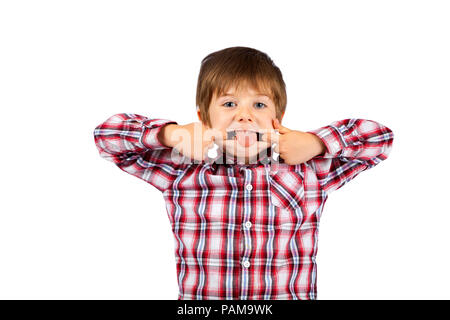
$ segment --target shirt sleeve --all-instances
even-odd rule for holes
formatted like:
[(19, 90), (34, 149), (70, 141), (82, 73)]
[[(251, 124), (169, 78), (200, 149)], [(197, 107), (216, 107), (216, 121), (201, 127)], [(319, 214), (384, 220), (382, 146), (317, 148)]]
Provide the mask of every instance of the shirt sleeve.
[(168, 188), (179, 174), (182, 164), (172, 160), (172, 148), (163, 145), (158, 139), (158, 134), (162, 127), (167, 124), (177, 124), (177, 122), (164, 119), (151, 119), (141, 115), (126, 113), (120, 113), (112, 116), (95, 128), (94, 133), (95, 143), (101, 157), (116, 164), (122, 170), (147, 182), (162, 192)]
[(322, 154), (308, 161), (315, 172), (318, 178), (319, 183), (324, 191), (328, 194), (338, 189), (351, 180), (363, 171), (373, 167), (387, 158), (392, 148), (393, 140), (393, 133), (391, 129), (374, 121), (362, 119), (346, 119), (333, 122), (329, 125), (313, 130), (307, 132), (314, 134), (322, 140), (326, 147), (326, 151)]

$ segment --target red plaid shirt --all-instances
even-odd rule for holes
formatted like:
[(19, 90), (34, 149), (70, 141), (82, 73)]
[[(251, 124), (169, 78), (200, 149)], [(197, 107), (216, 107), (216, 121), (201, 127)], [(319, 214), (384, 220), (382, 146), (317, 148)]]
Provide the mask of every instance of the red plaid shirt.
[(164, 124), (178, 122), (162, 119), (152, 119), (136, 114), (121, 113), (108, 118), (105, 122), (97, 126), (94, 132), (95, 140), (100, 156), (115, 163), (120, 169), (147, 182), (162, 192), (176, 243), (175, 252), (179, 290), (178, 299), (316, 299), (316, 260), (319, 222), (325, 201), (331, 192), (340, 188), (364, 170), (371, 168), (387, 158), (393, 144), (393, 132), (388, 128), (374, 121), (361, 119), (345, 119), (315, 130), (307, 131), (316, 135), (325, 143), (328, 151), (302, 164), (290, 165), (283, 163), (259, 163), (247, 165), (223, 163), (188, 163), (173, 161), (171, 154), (172, 149), (161, 144), (156, 136)]

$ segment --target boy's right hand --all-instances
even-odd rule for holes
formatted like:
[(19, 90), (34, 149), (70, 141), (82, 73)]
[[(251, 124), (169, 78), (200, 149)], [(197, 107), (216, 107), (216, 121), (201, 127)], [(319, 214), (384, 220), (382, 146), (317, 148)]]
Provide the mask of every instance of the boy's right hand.
[(187, 158), (202, 161), (206, 159), (208, 150), (213, 146), (215, 140), (226, 140), (226, 133), (217, 129), (207, 127), (201, 122), (194, 122), (185, 125), (169, 124), (167, 125), (161, 130), (163, 143), (168, 146), (177, 149), (177, 151)]

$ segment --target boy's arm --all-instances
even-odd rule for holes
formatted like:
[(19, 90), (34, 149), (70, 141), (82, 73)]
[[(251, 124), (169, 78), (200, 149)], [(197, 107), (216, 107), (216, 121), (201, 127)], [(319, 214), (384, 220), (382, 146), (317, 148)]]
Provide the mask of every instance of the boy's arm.
[(162, 133), (164, 126), (171, 124), (177, 124), (177, 122), (164, 119), (151, 119), (137, 114), (125, 113), (120, 113), (112, 116), (95, 128), (94, 133), (95, 143), (101, 157), (114, 163), (122, 170), (147, 182), (161, 191), (165, 190), (169, 187), (180, 172), (180, 165), (171, 160), (171, 148), (160, 133)]
[(328, 125), (315, 130), (306, 131), (315, 135), (322, 140), (326, 147), (326, 151), (308, 161), (316, 173), (320, 184), (323, 190), (328, 194), (338, 189), (351, 180), (363, 171), (371, 168), (387, 158), (392, 148), (393, 140), (394, 136), (392, 130), (374, 121), (362, 119), (344, 119), (332, 123)]

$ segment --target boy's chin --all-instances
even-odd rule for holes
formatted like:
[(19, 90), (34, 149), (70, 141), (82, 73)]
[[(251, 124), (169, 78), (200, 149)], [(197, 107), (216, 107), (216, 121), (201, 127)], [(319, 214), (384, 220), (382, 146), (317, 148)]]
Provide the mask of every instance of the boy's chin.
[(248, 157), (242, 158), (237, 157), (236, 159), (236, 163), (239, 164), (243, 164), (248, 165), (253, 164), (257, 164), (259, 159), (256, 157), (251, 157), (253, 158)]
[(227, 162), (242, 164), (255, 164), (259, 162), (259, 160), (268, 156), (268, 150), (271, 146), (271, 144), (265, 141), (256, 141), (253, 145), (246, 147), (242, 146), (234, 140), (227, 140), (222, 143), (218, 141), (217, 143), (220, 149), (225, 151), (226, 155), (228, 159)]
[(235, 162), (238, 164), (256, 164), (262, 159), (267, 157), (268, 156), (268, 152), (267, 148), (259, 152), (255, 151), (253, 153), (239, 154), (234, 153), (236, 152), (231, 152), (227, 151), (226, 154), (228, 158), (234, 160), (233, 162)]

